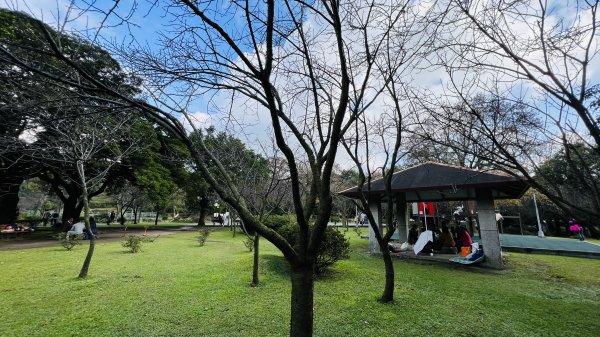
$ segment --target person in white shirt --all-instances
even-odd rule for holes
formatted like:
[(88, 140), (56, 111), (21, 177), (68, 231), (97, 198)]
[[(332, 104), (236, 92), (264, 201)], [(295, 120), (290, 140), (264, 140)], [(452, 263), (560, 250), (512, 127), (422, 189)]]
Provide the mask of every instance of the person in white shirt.
[(83, 233), (85, 229), (85, 225), (82, 221), (75, 223), (71, 228), (66, 234), (67, 239), (71, 238), (69, 237), (78, 235), (83, 234)]
[(225, 212), (223, 216), (224, 220), (224, 222), (223, 226), (228, 226), (232, 225), (230, 223), (230, 214), (229, 212)]

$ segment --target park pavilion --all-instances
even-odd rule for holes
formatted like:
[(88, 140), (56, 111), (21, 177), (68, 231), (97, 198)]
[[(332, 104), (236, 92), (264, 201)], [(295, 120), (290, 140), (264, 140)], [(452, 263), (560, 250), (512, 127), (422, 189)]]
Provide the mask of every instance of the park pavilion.
[[(482, 171), (433, 162), (425, 162), (397, 172), (392, 177), (391, 188), (394, 199), (399, 238), (401, 242), (407, 241), (409, 218), (409, 213), (406, 206), (414, 202), (465, 201), (475, 200), (477, 204), (477, 219), (481, 241), (486, 257), (484, 265), (494, 268), (503, 268), (500, 243), (494, 205), (494, 199), (520, 199), (529, 187), (526, 178), (513, 176), (502, 172)], [(357, 186), (338, 193), (350, 198), (358, 198), (362, 192), (367, 200), (381, 231), (383, 230), (381, 206), (383, 202), (387, 202), (383, 178), (371, 182), (369, 187), (366, 183), (361, 192)], [(371, 253), (380, 251), (371, 229), (369, 235)]]

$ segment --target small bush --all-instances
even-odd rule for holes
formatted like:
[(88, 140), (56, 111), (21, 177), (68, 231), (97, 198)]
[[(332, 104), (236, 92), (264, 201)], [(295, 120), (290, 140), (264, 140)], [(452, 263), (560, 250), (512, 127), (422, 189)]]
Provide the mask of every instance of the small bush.
[(328, 227), (325, 232), (324, 238), (318, 253), (315, 271), (317, 274), (321, 274), (330, 266), (339, 260), (349, 258), (350, 245), (349, 242), (342, 233), (337, 230)]
[(144, 241), (142, 237), (134, 235), (129, 235), (126, 239), (122, 244), (123, 247), (128, 248), (131, 253), (136, 253), (141, 251), (142, 244)]
[(291, 225), (296, 223), (296, 220), (295, 215), (289, 215), (285, 214), (283, 215), (270, 215), (263, 220), (263, 223), (268, 227), (277, 231), (281, 228), (286, 226)]
[(204, 246), (206, 241), (210, 234), (210, 230), (208, 228), (204, 227), (198, 231), (199, 236), (198, 237), (198, 241), (200, 246)]
[(244, 244), (247, 249), (251, 252), (253, 251), (254, 245), (254, 238), (250, 236), (247, 236), (245, 240), (244, 239)]
[[(320, 276), (329, 267), (339, 260), (349, 258), (349, 254), (350, 246), (349, 242), (342, 233), (331, 227), (327, 227), (325, 231), (324, 236), (318, 251), (315, 266), (315, 273)], [(293, 225), (288, 225), (280, 228), (279, 232), (293, 247), (296, 243), (298, 232), (297, 226)]]
[(81, 244), (81, 240), (83, 239), (84, 235), (85, 234), (76, 235), (68, 237), (66, 233), (59, 233), (55, 235), (55, 237), (60, 243), (63, 247), (69, 251), (73, 249), (76, 246)]

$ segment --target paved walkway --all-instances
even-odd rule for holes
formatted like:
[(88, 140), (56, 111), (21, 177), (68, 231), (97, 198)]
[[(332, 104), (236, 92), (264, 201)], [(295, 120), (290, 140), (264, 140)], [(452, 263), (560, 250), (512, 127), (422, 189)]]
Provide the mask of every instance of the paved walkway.
[(540, 238), (536, 236), (528, 235), (524, 235), (500, 234), (500, 241), (503, 251), (508, 251), (532, 253), (559, 255), (587, 257), (600, 259), (600, 245), (584, 241), (568, 238), (562, 238), (552, 237)]

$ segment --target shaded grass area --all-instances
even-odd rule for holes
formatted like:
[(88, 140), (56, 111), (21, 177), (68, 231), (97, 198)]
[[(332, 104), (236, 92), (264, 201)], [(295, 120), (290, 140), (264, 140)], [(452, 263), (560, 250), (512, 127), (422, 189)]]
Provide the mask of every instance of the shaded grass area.
[[(233, 239), (229, 230), (213, 232), (203, 248), (198, 246), (194, 232), (161, 237), (153, 243), (144, 244), (142, 253), (130, 254), (117, 242), (98, 243), (88, 279), (79, 281), (76, 277), (88, 247), (82, 245), (69, 252), (57, 247), (0, 252), (0, 307), (8, 313), (0, 326), (0, 336), (284, 336), (288, 334), (289, 311), (289, 269), (285, 261), (273, 246), (261, 240), (261, 286), (250, 287), (252, 254), (244, 248), (242, 234)], [(596, 260), (552, 256), (509, 254), (509, 270), (496, 271), (458, 266), (396, 260), (396, 304), (381, 304), (376, 301), (383, 289), (384, 272), (381, 259), (367, 254), (367, 242), (351, 234), (351, 259), (338, 263), (326, 277), (318, 281), (315, 287), (315, 336), (597, 336), (600, 329), (600, 261)]]

